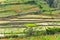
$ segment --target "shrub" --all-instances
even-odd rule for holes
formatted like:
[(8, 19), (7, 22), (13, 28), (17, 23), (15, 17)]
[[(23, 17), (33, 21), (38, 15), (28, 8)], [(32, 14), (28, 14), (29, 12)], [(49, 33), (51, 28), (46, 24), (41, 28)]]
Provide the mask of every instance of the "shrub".
[(56, 28), (55, 31), (56, 29), (56, 33), (60, 33), (60, 28)]
[(52, 34), (59, 33), (60, 32), (60, 28), (59, 28), (53, 27), (55, 28), (50, 28), (46, 29), (46, 33), (48, 34)]
[(33, 36), (35, 36), (46, 35), (46, 31), (44, 30), (40, 31), (35, 31), (33, 32)]

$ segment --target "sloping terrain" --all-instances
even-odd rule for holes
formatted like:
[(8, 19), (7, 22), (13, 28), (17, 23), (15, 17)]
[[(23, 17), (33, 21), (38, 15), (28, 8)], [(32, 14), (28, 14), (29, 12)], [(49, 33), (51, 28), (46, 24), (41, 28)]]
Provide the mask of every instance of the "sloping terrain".
[[(0, 5), (0, 38), (2, 36), (3, 38), (5, 36), (9, 37), (9, 36), (15, 36), (16, 35), (20, 37), (21, 36), (25, 37), (25, 35), (28, 35), (29, 36), (28, 34), (30, 33), (30, 31), (32, 32), (33, 30), (32, 31), (30, 30), (32, 28), (34, 29), (34, 33), (35, 31), (39, 31), (40, 32), (42, 30), (46, 31), (46, 30), (48, 27), (54, 28), (54, 27), (60, 28), (60, 10), (57, 9), (57, 8), (51, 8), (47, 2), (43, 1), (42, 0), (40, 1), (40, 0), (36, 0), (32, 2), (35, 2), (36, 4), (32, 4), (28, 2), (31, 2), (32, 0), (30, 1), (27, 0), (26, 1), (24, 0), (23, 2), (22, 0), (17, 0), (15, 1), (15, 0), (13, 0), (14, 2), (11, 3), (12, 0), (8, 0), (7, 4), (5, 4), (4, 3)], [(21, 1), (21, 4), (16, 2), (16, 1)], [(1, 40), (4, 40), (4, 39), (1, 39)], [(35, 37), (34, 37), (35, 40)], [(29, 39), (26, 39), (29, 40)], [(40, 29), (40, 28), (42, 28)], [(48, 35), (49, 36), (49, 35)], [(29, 38), (29, 37), (28, 37)], [(6, 39), (7, 40), (7, 39)], [(11, 39), (10, 39), (11, 40)], [(21, 40), (22, 40), (22, 39)], [(24, 39), (23, 39), (24, 40)], [(37, 39), (36, 39), (37, 40)]]

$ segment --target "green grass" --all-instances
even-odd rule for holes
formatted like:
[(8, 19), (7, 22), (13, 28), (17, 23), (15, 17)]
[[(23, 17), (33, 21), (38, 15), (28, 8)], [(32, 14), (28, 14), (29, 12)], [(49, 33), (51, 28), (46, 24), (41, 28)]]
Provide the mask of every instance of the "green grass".
[(23, 38), (25, 37), (21, 38), (10, 38), (6, 40), (60, 40), (60, 34), (55, 34), (53, 35), (46, 35), (38, 36), (34, 36)]
[(35, 24), (25, 24), (26, 27), (35, 27), (37, 25)]

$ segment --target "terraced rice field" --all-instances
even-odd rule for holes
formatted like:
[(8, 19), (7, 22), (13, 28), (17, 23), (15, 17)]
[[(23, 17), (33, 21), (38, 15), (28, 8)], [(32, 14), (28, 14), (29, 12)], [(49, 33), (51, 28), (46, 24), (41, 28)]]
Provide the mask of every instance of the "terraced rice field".
[[(9, 17), (9, 18), (2, 18), (0, 19), (0, 27), (1, 29), (0, 29), (1, 30), (0, 33), (1, 35), (0, 36), (4, 37), (5, 36), (13, 35), (14, 34), (14, 35), (18, 35), (19, 37), (20, 35), (26, 35), (26, 34), (23, 34), (24, 30), (25, 30), (30, 27), (36, 28), (37, 27), (37, 29), (35, 31), (39, 31), (40, 29), (39, 28), (42, 27), (43, 30), (45, 30), (45, 28), (47, 28), (47, 27), (51, 27), (52, 29), (53, 27), (57, 27), (60, 28), (60, 17), (53, 16), (53, 18), (51, 16), (46, 16), (45, 17), (43, 15), (40, 16), (40, 15), (24, 15), (24, 16), (17, 16), (12, 18), (12, 17)], [(52, 38), (52, 36), (55, 38), (55, 36), (58, 36), (56, 34), (51, 36), (50, 35), (46, 35), (46, 36), (43, 35), (42, 36), (36, 36), (35, 38), (34, 36), (28, 37), (27, 38), (20, 38), (20, 37), (19, 38), (9, 38), (7, 39), (7, 38), (4, 38), (0, 40), (15, 40), (16, 39), (16, 40), (37, 40), (38, 39), (38, 40), (45, 40), (45, 39), (48, 40), (49, 39), (49, 40), (53, 40), (51, 39)], [(56, 37), (56, 40), (58, 39), (59, 40), (59, 38), (58, 38), (60, 36)], [(48, 39), (47, 38), (48, 37)], [(41, 18), (42, 17), (42, 18)], [(2, 19), (2, 20), (1, 19)], [(4, 20), (3, 20), (4, 19)], [(13, 29), (14, 29), (14, 30)], [(44, 36), (44, 37), (43, 36)], [(54, 39), (55, 40), (55, 39)]]
[(17, 12), (25, 12), (34, 11), (35, 9), (35, 11), (40, 9), (35, 5), (31, 5), (27, 4), (26, 7), (23, 3), (22, 5), (11, 5), (0, 7), (0, 9), (1, 11), (6, 10), (13, 10)]
[[(11, 24), (12, 23), (13, 24), (17, 23), (19, 26), (19, 23), (24, 23), (22, 24), (26, 23), (26, 24), (31, 23), (40, 24), (38, 23), (42, 24), (40, 23), (44, 24), (43, 23), (47, 25), (49, 24), (47, 23), (52, 24), (54, 23), (55, 24), (58, 22), (60, 22), (60, 18), (55, 16), (53, 16), (53, 18), (50, 16), (46, 16), (40, 15), (42, 16), (38, 15), (24, 15), (22, 16), (18, 16), (11, 18), (1, 18), (0, 20), (0, 24), (6, 24), (10, 23)], [(2, 19), (2, 20), (1, 21), (1, 19)], [(58, 24), (59, 26), (59, 23)]]
[(22, 11), (24, 13), (25, 12), (38, 11), (39, 11), (39, 8), (35, 5), (26, 4), (26, 7), (23, 3), (22, 5), (11, 5), (3, 6), (1, 7), (0, 5), (0, 17), (4, 17), (16, 15), (21, 13)]
[[(49, 15), (47, 14), (45, 15), (45, 14), (40, 14), (40, 15), (33, 15), (31, 14), (30, 16), (28, 13), (27, 15), (17, 15), (18, 13), (20, 13), (20, 12), (31, 12), (31, 11), (39, 11), (39, 8), (36, 5), (29, 5), (28, 4), (25, 6), (25, 5), (11, 5), (11, 6), (7, 6), (0, 8), (0, 10), (4, 11), (4, 10), (14, 10), (9, 12), (2, 12), (0, 16), (0, 29), (1, 31), (0, 31), (0, 36), (4, 37), (4, 36), (9, 36), (9, 35), (18, 35), (19, 37), (20, 35), (25, 35), (25, 34), (23, 34), (24, 30), (26, 30), (26, 29), (28, 30), (27, 28), (33, 27), (33, 28), (38, 28), (35, 31), (40, 31), (40, 29), (39, 28), (42, 27), (43, 30), (45, 30), (45, 28), (50, 27), (53, 28), (53, 27), (57, 27), (60, 28), (60, 16), (59, 16), (60, 14), (57, 15)], [(43, 35), (42, 36), (36, 36), (35, 38), (34, 36), (28, 37), (27, 38), (20, 38), (20, 37), (19, 38), (9, 38), (10, 39), (4, 38), (4, 39), (0, 39), (0, 40), (52, 40), (52, 36), (57, 39), (53, 39), (53, 40), (57, 40), (58, 39), (59, 40), (60, 36), (58, 35), (58, 37), (57, 37), (57, 34), (54, 35), (51, 35), (51, 36), (50, 35), (45, 35), (45, 36)], [(13, 12), (14, 16), (12, 15)], [(6, 16), (9, 16), (9, 17), (6, 17)], [(12, 16), (10, 16), (11, 14)], [(48, 39), (47, 39), (48, 36)], [(7, 13), (5, 14), (5, 13)], [(15, 29), (13, 30), (13, 29)], [(44, 37), (43, 37), (44, 36)], [(56, 36), (56, 37), (55, 37)]]
[[(16, 18), (7, 18), (5, 20), (0, 20), (0, 27), (4, 28), (3, 27), (8, 27), (9, 29), (10, 27), (16, 27), (17, 29), (19, 26), (20, 28), (26, 28), (25, 26), (28, 26), (32, 24), (32, 26), (36, 26), (37, 27), (37, 26), (47, 26), (50, 27), (51, 26), (52, 27), (53, 26), (59, 27), (60, 26), (60, 19), (58, 17), (56, 18), (55, 16), (52, 20), (51, 16), (48, 16), (48, 17), (39, 16), (39, 15), (38, 16), (37, 15), (30, 15), (29, 17), (27, 14), (26, 16), (23, 16), (24, 17), (20, 16), (19, 18), (17, 15)], [(41, 19), (40, 17), (42, 17)], [(31, 17), (32, 16), (32, 17)], [(7, 19), (7, 20), (6, 20)]]

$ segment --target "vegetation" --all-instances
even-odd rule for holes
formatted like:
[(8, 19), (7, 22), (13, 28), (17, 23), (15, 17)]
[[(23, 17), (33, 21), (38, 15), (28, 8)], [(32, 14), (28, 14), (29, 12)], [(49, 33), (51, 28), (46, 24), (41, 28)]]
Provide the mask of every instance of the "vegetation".
[[(27, 36), (25, 36), (25, 35), (21, 37), (21, 35), (19, 36), (13, 34), (9, 36), (4, 37), (8, 39), (6, 40), (15, 40), (13, 39), (19, 40), (17, 39), (21, 40), (25, 40), (23, 39), (28, 40), (38, 40), (36, 39), (40, 40), (59, 40), (60, 38), (60, 33), (59, 35), (60, 31), (60, 28), (54, 27), (53, 28), (49, 27), (48, 27), (45, 32), (45, 30), (41, 30), (41, 27), (40, 28), (41, 31), (32, 31), (34, 32), (31, 31), (33, 34), (34, 35)], [(30, 32), (30, 30), (28, 31)], [(28, 33), (26, 34), (28, 35)], [(36, 29), (35, 28), (35, 30), (36, 30)], [(12, 33), (12, 32), (11, 31), (11, 33)], [(48, 33), (48, 34), (47, 35), (47, 33)], [(54, 39), (52, 39), (52, 38), (53, 38)]]
[[(60, 12), (59, 12), (60, 11), (58, 6), (59, 4), (58, 2), (59, 0), (56, 1), (56, 0), (16, 0), (16, 1), (14, 0), (12, 1), (12, 0), (7, 0), (7, 1), (4, 1), (3, 5), (2, 3), (0, 4), (0, 10), (2, 10), (3, 13), (4, 11), (8, 12), (8, 10), (14, 11), (12, 13), (13, 16), (14, 14), (16, 15), (22, 12), (22, 14), (27, 14), (27, 11), (29, 14), (32, 14), (33, 13), (33, 14), (39, 14), (42, 13), (42, 14), (59, 14)], [(1, 12), (0, 12), (1, 15), (2, 15), (2, 17), (5, 16), (5, 14), (7, 14), (7, 16), (9, 16), (9, 14), (11, 14), (11, 13), (5, 13), (5, 14), (1, 14)], [(35, 11), (37, 11), (36, 13)], [(31, 12), (32, 11), (32, 13)], [(25, 5), (26, 5), (26, 6)], [(10, 11), (9, 11), (10, 12)], [(40, 11), (40, 12), (39, 11)], [(13, 13), (14, 12), (14, 13)], [(26, 12), (26, 13), (25, 13)], [(34, 12), (34, 13), (33, 12)]]
[[(2, 2), (4, 3), (0, 2), (0, 18), (1, 16), (0, 21), (0, 34), (3, 36), (1, 37), (0, 38), (2, 38), (2, 39), (3, 40), (3, 38), (7, 38), (5, 39), (7, 40), (60, 40), (60, 26), (59, 28), (60, 24), (58, 23), (60, 23), (59, 19), (60, 21), (59, 17), (60, 18), (59, 14), (60, 16), (60, 1), (58, 0), (6, 0), (8, 1), (4, 1)], [(52, 26), (51, 24), (55, 25), (55, 24), (58, 26)], [(40, 22), (44, 22), (41, 24), (38, 23), (42, 23)], [(44, 26), (45, 25), (47, 25), (49, 26)], [(52, 15), (53, 17), (54, 18), (51, 17)], [(58, 19), (53, 19), (56, 18)], [(28, 20), (31, 19), (33, 20)], [(43, 26), (42, 24), (44, 24)], [(41, 27), (40, 25), (41, 25), (42, 25)], [(28, 15), (25, 15), (26, 14)], [(45, 19), (47, 20), (44, 20)], [(2, 21), (4, 22), (1, 22)]]

